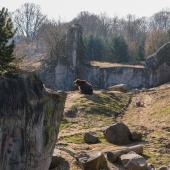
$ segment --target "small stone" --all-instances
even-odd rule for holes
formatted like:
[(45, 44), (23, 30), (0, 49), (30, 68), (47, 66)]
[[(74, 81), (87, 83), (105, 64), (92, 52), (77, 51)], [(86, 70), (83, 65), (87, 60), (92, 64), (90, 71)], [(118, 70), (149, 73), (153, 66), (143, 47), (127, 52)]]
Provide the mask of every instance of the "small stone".
[(84, 134), (84, 139), (85, 143), (91, 144), (95, 144), (100, 142), (99, 141), (98, 137), (97, 137), (95, 132), (88, 132)]
[(82, 156), (79, 157), (78, 160), (83, 170), (94, 170), (107, 169), (107, 162), (105, 157), (103, 153), (99, 152), (96, 152), (92, 153), (87, 153)]
[(169, 170), (168, 167), (164, 166), (163, 166), (158, 169), (160, 170)]

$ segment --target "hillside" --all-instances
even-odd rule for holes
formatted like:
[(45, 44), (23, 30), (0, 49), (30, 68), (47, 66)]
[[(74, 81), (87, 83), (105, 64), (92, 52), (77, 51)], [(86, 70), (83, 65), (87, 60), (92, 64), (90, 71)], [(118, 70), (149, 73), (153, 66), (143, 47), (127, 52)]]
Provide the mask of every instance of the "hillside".
[[(95, 91), (95, 94), (91, 96), (82, 95), (77, 92), (69, 92), (66, 103), (65, 108), (65, 117), (62, 124), (60, 128), (59, 139), (58, 143), (65, 146), (70, 148), (73, 152), (80, 153), (86, 151), (100, 151), (104, 152), (107, 151), (120, 149), (122, 147), (107, 142), (102, 133), (104, 128), (118, 121), (122, 121), (129, 126), (130, 130), (135, 131), (141, 132), (143, 136), (141, 144), (144, 144), (144, 156), (148, 162), (153, 164), (155, 167), (159, 167), (163, 165), (169, 166), (170, 158), (169, 150), (165, 147), (170, 141), (170, 104), (170, 85), (162, 85), (162, 86), (144, 91), (141, 91), (133, 93), (124, 93), (113, 91)], [(86, 144), (83, 139), (83, 134), (90, 131), (96, 132), (100, 140), (100, 144)], [(74, 159), (70, 155), (65, 153), (61, 151), (62, 155), (69, 163), (72, 169), (79, 169)], [(140, 108), (138, 105), (139, 101), (141, 104)], [(55, 152), (59, 152), (56, 149)]]

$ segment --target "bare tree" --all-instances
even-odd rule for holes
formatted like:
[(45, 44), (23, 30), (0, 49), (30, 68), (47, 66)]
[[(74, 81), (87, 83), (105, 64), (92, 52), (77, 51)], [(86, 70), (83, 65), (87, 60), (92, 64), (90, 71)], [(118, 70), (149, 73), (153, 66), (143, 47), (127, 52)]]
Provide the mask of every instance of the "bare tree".
[(37, 33), (39, 29), (42, 25), (46, 19), (46, 16), (41, 13), (41, 11), (40, 6), (33, 3), (26, 3), (22, 5), (21, 8), (17, 9), (14, 13), (14, 22), (18, 30), (18, 34), (23, 36), (29, 39), (30, 40), (34, 40), (36, 38), (37, 34)]
[(148, 33), (145, 44), (145, 52), (146, 56), (151, 55), (153, 53), (164, 44), (168, 42), (169, 40), (169, 38), (166, 32), (162, 30), (156, 30), (154, 31), (153, 31), (149, 33)]
[(47, 21), (43, 23), (38, 32), (37, 37), (38, 41), (44, 42), (45, 43), (46, 51), (50, 56), (50, 57), (60, 55), (64, 53), (64, 36), (66, 31), (67, 25), (67, 24), (62, 23), (59, 21), (55, 21), (45, 20)]
[(161, 30), (168, 31), (166, 30), (170, 29), (170, 11), (168, 8), (167, 10), (163, 10), (154, 14), (151, 18), (150, 21), (150, 29), (155, 30)]

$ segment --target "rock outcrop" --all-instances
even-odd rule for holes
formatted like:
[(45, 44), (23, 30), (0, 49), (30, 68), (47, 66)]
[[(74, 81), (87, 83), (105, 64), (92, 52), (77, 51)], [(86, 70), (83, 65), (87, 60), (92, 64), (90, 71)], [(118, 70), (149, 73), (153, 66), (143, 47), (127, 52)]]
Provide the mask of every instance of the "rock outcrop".
[(92, 144), (94, 144), (99, 143), (99, 139), (96, 134), (95, 132), (86, 132), (84, 135), (84, 139), (85, 143)]
[(79, 77), (80, 77), (81, 69), (81, 65), (85, 65), (87, 61), (85, 61), (84, 52), (84, 46), (82, 36), (82, 28), (79, 24), (75, 24), (71, 26), (70, 26), (68, 30), (63, 38), (63, 43), (62, 47), (64, 52), (61, 53), (63, 54), (56, 54), (56, 56), (51, 57), (53, 58), (51, 62), (45, 63), (44, 67), (42, 69), (39, 73), (40, 76), (43, 82), (49, 87), (54, 89), (67, 90), (74, 88), (74, 86), (73, 81)]
[(0, 170), (46, 170), (49, 168), (54, 147), (57, 139), (58, 133), (66, 96), (64, 93), (58, 93), (45, 88), (40, 80), (34, 75), (24, 73), (26, 74), (4, 77), (0, 77)]
[(93, 86), (97, 88), (107, 88), (114, 85), (121, 84), (125, 84), (129, 89), (138, 88), (147, 88), (156, 86), (166, 82), (170, 81), (170, 42), (165, 44), (152, 55), (147, 58), (144, 65), (130, 65), (107, 63), (102, 63), (98, 62), (98, 65), (90, 63), (84, 52), (84, 46), (82, 38), (82, 27), (77, 24), (70, 26), (66, 34), (63, 38), (63, 47), (64, 51), (61, 55), (56, 53), (56, 56), (53, 56), (53, 61), (52, 61), (44, 67), (42, 69), (40, 72), (40, 76), (43, 82), (49, 87), (55, 89), (66, 90), (70, 90), (74, 88), (73, 81), (78, 78), (87, 80), (92, 83)]

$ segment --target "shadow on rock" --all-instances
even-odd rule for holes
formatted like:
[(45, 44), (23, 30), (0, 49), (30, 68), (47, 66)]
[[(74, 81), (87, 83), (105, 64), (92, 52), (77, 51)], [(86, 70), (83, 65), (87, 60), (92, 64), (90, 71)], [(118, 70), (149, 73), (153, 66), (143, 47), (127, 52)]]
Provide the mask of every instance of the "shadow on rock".
[(64, 158), (56, 156), (53, 156), (51, 164), (49, 170), (70, 170), (70, 165), (69, 164)]

